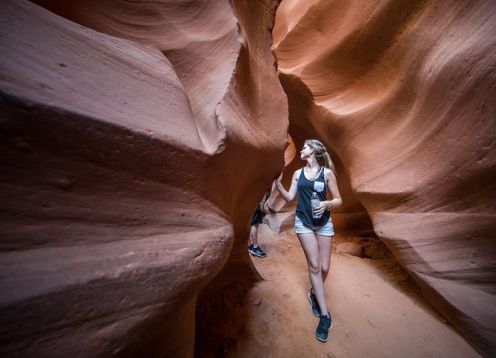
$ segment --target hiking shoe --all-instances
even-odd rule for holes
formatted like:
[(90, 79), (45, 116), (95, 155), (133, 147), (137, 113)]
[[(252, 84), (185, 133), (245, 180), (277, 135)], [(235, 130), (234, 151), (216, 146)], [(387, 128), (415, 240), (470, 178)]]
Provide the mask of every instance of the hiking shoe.
[(261, 258), (263, 258), (267, 257), (267, 255), (260, 247), (260, 246), (255, 247), (251, 246), (253, 247), (249, 248), (249, 253), (254, 256)]
[(314, 293), (312, 293), (311, 288), (308, 293), (308, 298), (310, 302), (312, 310), (312, 312), (316, 317), (320, 317), (320, 308), (317, 301), (316, 297)]
[(316, 331), (316, 338), (321, 342), (326, 342), (328, 339), (329, 331), (332, 327), (332, 319), (330, 313), (329, 316), (321, 316)]

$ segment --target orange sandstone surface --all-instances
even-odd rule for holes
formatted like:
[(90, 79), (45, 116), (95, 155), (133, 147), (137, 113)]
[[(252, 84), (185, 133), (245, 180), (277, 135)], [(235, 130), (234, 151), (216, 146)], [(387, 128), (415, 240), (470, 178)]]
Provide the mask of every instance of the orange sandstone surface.
[[(334, 156), (345, 203), (333, 216), (340, 233), (377, 234), (419, 286), (429, 302), (483, 356), (496, 355), (496, 215), (495, 152), (496, 122), (496, 8), (491, 1), (353, 1), (295, 0), (103, 1), (7, 0), (0, 2), (0, 93), (1, 99), (0, 210), (0, 355), (5, 356), (157, 356), (178, 357), (229, 352), (236, 345), (247, 355), (262, 337), (245, 338), (258, 314), (237, 310), (236, 302), (267, 288), (253, 283), (285, 265), (254, 267), (246, 251), (249, 218), (263, 193), (286, 164), (285, 178), (303, 162), (291, 161), (307, 137), (321, 137)], [(336, 259), (341, 275), (359, 278), (375, 270), (372, 266), (356, 269), (348, 259)], [(293, 217), (275, 194), (270, 206), (283, 210), (272, 225), (276, 230), (290, 226)], [(449, 331), (440, 349), (454, 341), (461, 352), (474, 353)], [(297, 261), (302, 274), (306, 270), (299, 254), (279, 249)], [(422, 318), (418, 329), (439, 323)], [(402, 352), (376, 344), (377, 352)], [(399, 309), (405, 298), (391, 293)], [(344, 314), (350, 306), (333, 307)], [(215, 351), (220, 337), (224, 351)], [(334, 353), (352, 354), (341, 347)], [(267, 289), (267, 297), (281, 298)], [(290, 287), (303, 288), (305, 280)]]
[(281, 81), (288, 95), (291, 135), (299, 145), (293, 133), (306, 129), (307, 133), (321, 138), (337, 155), (346, 170), (354, 196), (370, 216), (374, 230), (420, 286), (425, 297), (474, 347), (487, 356), (496, 356), (496, 100), (496, 4), (492, 1), (313, 1), (283, 0), (277, 11), (273, 45)]
[(27, 1), (6, 0), (0, 3), (0, 38), (1, 144), (0, 301), (1, 333), (0, 352), (2, 356), (155, 356), (186, 357), (194, 355), (195, 311), (198, 294), (209, 282), (213, 288), (228, 284), (228, 280), (252, 281), (255, 272), (246, 252), (247, 219), (267, 186), (283, 167), (288, 125), (287, 101), (277, 76), (270, 44), (276, 6), (274, 2), (180, 1), (109, 2), (91, 1), (52, 2), (53, 12)]
[[(480, 356), (446, 321), (441, 319), (425, 301), (411, 278), (397, 263), (377, 237), (351, 237), (338, 234), (334, 238), (330, 272), (324, 287), (333, 319), (329, 341), (323, 344), (315, 339), (315, 330), (318, 320), (313, 314), (306, 294), (309, 288), (309, 283), (304, 254), (292, 227), (285, 227), (278, 233), (270, 229), (268, 225), (262, 224), (260, 228), (259, 242), (269, 256), (265, 259), (254, 258), (255, 264), (264, 280), (257, 283), (237, 306), (237, 315), (246, 315), (246, 323), (239, 336), (230, 356), (243, 357), (322, 357), (326, 358), (355, 357), (383, 358), (388, 357), (414, 357), (475, 358)], [(275, 224), (284, 212), (268, 220), (268, 224)]]

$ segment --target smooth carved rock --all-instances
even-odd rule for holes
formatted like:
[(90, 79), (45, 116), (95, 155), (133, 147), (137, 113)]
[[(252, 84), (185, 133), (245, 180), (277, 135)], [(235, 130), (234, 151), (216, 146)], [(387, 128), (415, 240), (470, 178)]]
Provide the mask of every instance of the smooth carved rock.
[[(496, 53), (496, 7), (493, 1), (421, 1), (295, 1), (283, 0), (278, 10), (274, 30), (274, 51), (277, 57), (281, 80), (288, 94), (290, 111), (290, 129), (307, 128), (308, 135), (321, 136), (337, 155), (349, 174), (353, 193), (369, 214), (376, 232), (420, 285), (426, 297), (478, 351), (489, 357), (496, 355), (495, 235), (496, 231), (496, 121)], [(299, 146), (294, 130), (291, 134)]]
[[(195, 308), (198, 293), (210, 282), (221, 284), (250, 278), (248, 274), (235, 278), (236, 272), (251, 272), (251, 264), (244, 247), (250, 214), (268, 184), (283, 166), (283, 154), (287, 139), (287, 102), (277, 77), (270, 48), (274, 6), (272, 2), (236, 1), (231, 8), (229, 1), (182, 2), (68, 2), (53, 10), (81, 24), (77, 24), (29, 2), (8, 0), (0, 3), (0, 36), (1, 146), (0, 282), (1, 354), (33, 356), (107, 356), (111, 355), (192, 356), (194, 345)], [(61, 2), (43, 3), (49, 8)]]

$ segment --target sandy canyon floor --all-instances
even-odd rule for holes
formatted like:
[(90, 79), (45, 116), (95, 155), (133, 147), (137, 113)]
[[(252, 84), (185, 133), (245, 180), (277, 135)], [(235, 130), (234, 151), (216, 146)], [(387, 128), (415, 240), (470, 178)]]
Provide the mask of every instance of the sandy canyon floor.
[(259, 242), (269, 255), (266, 259), (252, 258), (264, 279), (251, 289), (243, 305), (247, 320), (231, 356), (238, 357), (426, 357), (480, 357), (452, 327), (429, 306), (412, 280), (387, 253), (381, 252), (380, 243), (375, 239), (369, 240), (376, 243), (368, 248), (365, 257), (355, 256), (349, 253), (360, 249), (359, 238), (354, 239), (337, 235), (334, 239), (330, 273), (325, 285), (326, 292), (334, 323), (328, 343), (320, 343), (314, 337), (318, 319), (312, 315), (306, 293), (310, 287), (304, 255), (297, 238), (292, 229), (276, 234), (264, 223), (260, 227)]

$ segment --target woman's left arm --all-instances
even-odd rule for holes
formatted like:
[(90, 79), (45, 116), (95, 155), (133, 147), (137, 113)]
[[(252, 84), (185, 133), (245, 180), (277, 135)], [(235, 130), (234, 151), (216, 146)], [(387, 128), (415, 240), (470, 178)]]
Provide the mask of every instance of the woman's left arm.
[(324, 202), (324, 203), (330, 210), (340, 207), (342, 204), (342, 200), (337, 183), (336, 177), (333, 171), (329, 169), (326, 169), (326, 174), (325, 172), (326, 177), (327, 185), (330, 192), (331, 196), (332, 199)]

